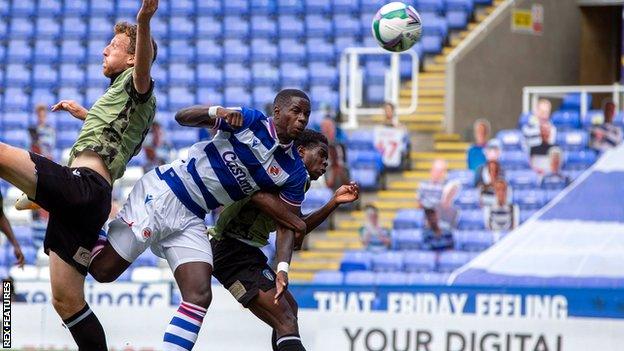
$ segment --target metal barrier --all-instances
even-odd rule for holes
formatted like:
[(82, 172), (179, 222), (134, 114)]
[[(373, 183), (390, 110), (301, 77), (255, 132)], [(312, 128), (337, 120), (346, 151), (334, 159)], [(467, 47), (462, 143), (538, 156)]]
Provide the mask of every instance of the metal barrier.
[(523, 88), (523, 96), (522, 113), (531, 113), (540, 98), (563, 98), (566, 94), (573, 93), (581, 93), (580, 105), (581, 116), (585, 116), (590, 107), (587, 104), (587, 94), (592, 93), (611, 93), (613, 101), (616, 107), (616, 111), (620, 111), (622, 106), (622, 100), (624, 97), (624, 86), (617, 83), (612, 85), (596, 86), (536, 86)]

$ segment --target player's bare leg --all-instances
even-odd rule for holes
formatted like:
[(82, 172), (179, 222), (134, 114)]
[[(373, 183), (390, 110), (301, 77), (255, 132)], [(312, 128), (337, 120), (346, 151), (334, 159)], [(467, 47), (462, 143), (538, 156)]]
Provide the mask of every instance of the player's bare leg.
[(273, 328), (273, 350), (286, 351), (298, 351), (305, 350), (300, 340), (297, 317), (298, 307), (294, 298), (289, 291), (285, 291), (281, 298), (276, 305), (274, 299), (276, 293), (276, 289), (272, 289), (266, 292), (260, 290), (258, 294), (250, 303), (248, 307), (256, 316)]
[(89, 267), (89, 273), (93, 276), (95, 280), (101, 283), (107, 283), (115, 281), (130, 265), (131, 263), (122, 258), (112, 246), (107, 242), (103, 248), (93, 257)]
[(163, 341), (163, 350), (167, 351), (172, 350), (192, 350), (201, 327), (204, 317), (212, 299), (211, 286), (212, 266), (205, 262), (189, 262), (182, 264), (175, 269), (174, 276), (180, 290), (182, 297), (182, 301), (178, 309), (166, 329)]
[(29, 153), (25, 150), (8, 145), (0, 142), (0, 178), (4, 179), (25, 193), (29, 198), (34, 198), (36, 194), (36, 190), (37, 178), (35, 165), (32, 161)]
[(49, 252), (50, 262), (50, 281), (52, 292), (52, 304), (77, 343), (80, 347), (80, 351), (103, 351), (107, 350), (105, 339), (105, 334), (102, 326), (96, 316), (90, 309), (85, 300), (84, 293), (84, 276), (78, 272), (75, 268), (67, 263), (52, 251)]

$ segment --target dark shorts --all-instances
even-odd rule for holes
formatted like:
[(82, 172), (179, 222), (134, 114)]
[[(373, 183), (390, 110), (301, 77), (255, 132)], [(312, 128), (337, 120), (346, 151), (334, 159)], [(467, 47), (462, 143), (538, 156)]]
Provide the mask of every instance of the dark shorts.
[(249, 303), (258, 295), (260, 290), (267, 292), (275, 287), (275, 272), (268, 266), (266, 257), (260, 249), (246, 244), (238, 240), (226, 237), (221, 240), (211, 239), (211, 243), (213, 252), (214, 266), (213, 274), (217, 279), (244, 307), (248, 307)]
[(33, 200), (50, 214), (44, 242), (44, 248), (47, 255), (51, 249), (63, 260), (77, 269), (81, 274), (86, 275), (90, 259), (91, 250), (97, 241), (100, 230), (108, 218), (111, 207), (111, 197), (112, 187), (103, 177), (96, 172), (88, 168), (71, 168), (63, 166), (37, 154), (30, 153), (30, 157), (36, 166), (37, 177), (36, 198)]

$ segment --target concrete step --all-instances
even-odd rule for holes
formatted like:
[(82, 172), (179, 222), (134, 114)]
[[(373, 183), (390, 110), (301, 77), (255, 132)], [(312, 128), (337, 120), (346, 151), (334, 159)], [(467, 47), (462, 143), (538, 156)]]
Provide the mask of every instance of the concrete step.
[(402, 191), (397, 191), (385, 190), (383, 191), (379, 191), (377, 194), (379, 199), (382, 200), (414, 200), (414, 195), (411, 193), (406, 192)]
[[(430, 122), (441, 123), (445, 117), (441, 114), (428, 112), (422, 113), (417, 112), (417, 113), (410, 115), (403, 115), (399, 116), (399, 121), (403, 123), (408, 122)], [(378, 116), (372, 116), (367, 120), (374, 123), (382, 123), (386, 120), (384, 116), (376, 115)]]
[(459, 141), (461, 140), (461, 136), (459, 134), (455, 133), (435, 133), (433, 137), (435, 142), (442, 141)]
[[(434, 161), (415, 161), (417, 162), (412, 162), (412, 166), (413, 170), (418, 171), (428, 171), (430, 170), (432, 166)], [(456, 170), (465, 169), (466, 167), (466, 162), (464, 161), (459, 161), (453, 160), (455, 161), (447, 161), (448, 169), (451, 170)]]
[(435, 87), (437, 88), (425, 88), (419, 89), (419, 98), (420, 96), (435, 97), (444, 97), (445, 95), (445, 89)]
[[(357, 231), (349, 230), (331, 230), (327, 232), (327, 238), (329, 239), (350, 240), (359, 238), (359, 235)], [(356, 211), (359, 212), (361, 211)]]
[(399, 181), (395, 181), (391, 182), (388, 184), (388, 188), (394, 190), (399, 190), (409, 192), (415, 192), (418, 188), (419, 181), (417, 180), (403, 180)]
[[(417, 208), (417, 205), (415, 200), (413, 201), (404, 201), (400, 202), (394, 201), (378, 201), (374, 203), (377, 208), (387, 210), (396, 210), (412, 208)], [(388, 227), (391, 227), (391, 221), (388, 221)], [(384, 221), (386, 220), (381, 220)]]
[(340, 266), (339, 262), (315, 261), (300, 261), (296, 260), (291, 263), (292, 269), (298, 271), (309, 271), (330, 270), (337, 270)]
[(446, 55), (442, 55), (442, 54), (440, 55), (436, 55), (434, 58), (434, 62), (440, 64), (445, 64), (446, 62)]
[(289, 272), (288, 277), (289, 275), (289, 281), (296, 282), (309, 282), (313, 280), (315, 272), (295, 271), (294, 270)]
[(343, 256), (343, 252), (335, 251), (319, 251), (311, 250), (313, 251), (307, 250), (309, 251), (300, 251), (296, 253), (296, 257), (305, 260), (319, 260), (323, 259), (330, 260), (341, 260)]
[(312, 245), (312, 249), (315, 250), (359, 250), (363, 249), (363, 244), (359, 241), (347, 242), (343, 241), (325, 240), (316, 240)]
[(464, 142), (436, 142), (434, 145), (434, 149), (437, 151), (466, 151), (470, 145), (470, 143)]
[(425, 66), (425, 71), (427, 72), (444, 73), (446, 68), (446, 66), (445, 64), (441, 64), (433, 63), (434, 64), (429, 64)]
[(440, 124), (406, 124), (407, 127), (410, 132), (440, 132), (444, 130), (444, 127)]
[(465, 152), (460, 151), (454, 152), (423, 152), (413, 151), (409, 154), (412, 160), (434, 160), (440, 158), (448, 161), (459, 160), (466, 162), (466, 156)]
[(402, 172), (403, 178), (407, 180), (418, 179), (422, 179), (424, 180), (429, 179), (430, 175), (430, 171), (411, 170), (409, 171), (404, 171)]

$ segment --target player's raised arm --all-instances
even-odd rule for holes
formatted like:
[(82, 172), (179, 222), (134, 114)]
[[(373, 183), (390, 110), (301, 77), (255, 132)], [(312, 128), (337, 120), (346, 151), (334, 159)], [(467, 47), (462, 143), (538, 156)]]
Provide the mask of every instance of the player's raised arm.
[(151, 83), (150, 70), (154, 55), (153, 46), (150, 31), (150, 21), (158, 7), (158, 0), (143, 0), (141, 8), (137, 15), (137, 31), (135, 57), (135, 61), (133, 75), (133, 81), (136, 91), (140, 94), (145, 94), (151, 89)]
[(359, 187), (355, 182), (351, 182), (350, 184), (342, 186), (336, 190), (333, 197), (322, 207), (316, 211), (311, 213), (304, 217), (307, 229), (306, 234), (312, 231), (327, 219), (328, 216), (342, 204), (350, 203), (356, 201), (359, 197)]
[(240, 128), (243, 124), (243, 114), (238, 110), (229, 109), (218, 106), (196, 105), (178, 111), (175, 116), (176, 121), (181, 125), (191, 127), (214, 128), (219, 127), (220, 122), (225, 121), (231, 128)]
[(286, 208), (286, 204), (281, 200), (277, 194), (266, 192), (257, 192), (251, 196), (251, 203), (253, 203), (256, 208), (261, 209), (261, 211), (270, 216), (277, 224), (299, 233), (307, 233), (306, 223), (297, 215)]

